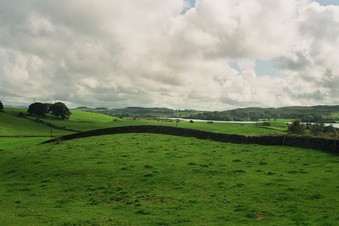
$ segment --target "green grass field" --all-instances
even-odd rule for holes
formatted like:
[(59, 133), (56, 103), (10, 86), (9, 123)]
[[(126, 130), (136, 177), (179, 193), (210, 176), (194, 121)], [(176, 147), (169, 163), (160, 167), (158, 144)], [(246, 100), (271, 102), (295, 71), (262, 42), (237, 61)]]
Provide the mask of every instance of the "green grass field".
[[(19, 147), (31, 144), (37, 144), (49, 139), (50, 139), (51, 135), (51, 128), (46, 126), (24, 118), (17, 116), (19, 112), (25, 112), (25, 109), (7, 109), (4, 113), (0, 113), (0, 149), (3, 149)], [(65, 135), (71, 133), (68, 131), (60, 130), (56, 129), (52, 129), (52, 136), (60, 136)]]
[[(339, 119), (339, 112), (335, 112), (337, 113), (333, 113), (329, 116), (333, 118)], [(337, 119), (337, 121), (338, 121), (338, 120)]]
[(0, 225), (337, 225), (339, 218), (339, 157), (318, 151), (296, 148), (233, 144), (164, 135), (138, 134), (123, 134), (81, 139), (45, 145), (29, 145), (22, 148), (0, 151)]
[[(57, 126), (78, 131), (83, 131), (103, 128), (120, 126), (135, 125), (154, 125), (175, 126), (209, 131), (214, 132), (247, 135), (281, 134), (286, 132), (286, 126), (285, 121), (281, 120), (274, 121), (270, 121), (271, 125), (270, 127), (259, 127), (252, 124), (240, 123), (218, 123), (208, 124), (205, 122), (196, 122), (192, 123), (181, 121), (176, 125), (175, 121), (170, 122), (165, 120), (139, 119), (134, 120), (130, 118), (126, 118), (122, 119), (98, 113), (81, 111), (82, 110), (71, 110), (72, 114), (69, 120), (62, 120), (51, 117), (42, 118), (42, 120)], [(31, 122), (24, 119), (19, 118), (21, 121), (15, 124), (8, 118), (3, 118), (2, 121), (12, 125), (5, 125), (2, 127), (7, 127), (13, 130), (12, 134), (16, 134), (23, 128), (29, 128), (27, 132), (29, 133), (33, 130), (32, 134), (36, 133), (36, 131), (41, 131), (40, 133), (44, 134), (48, 133), (49, 129), (48, 127), (43, 129), (32, 127)], [(19, 109), (19, 111), (24, 112), (24, 109)], [(6, 134), (5, 130), (2, 134)], [(27, 125), (28, 122), (31, 125)], [(8, 117), (11, 117), (7, 114)]]
[[(0, 113), (0, 136), (49, 136), (50, 134), (50, 128), (44, 125), (13, 115), (9, 113)], [(53, 132), (56, 136), (68, 134), (67, 132), (60, 130), (58, 130), (54, 129)]]
[(72, 115), (71, 116), (69, 120), (64, 120), (56, 119), (51, 117), (47, 117), (44, 121), (51, 123), (58, 126), (67, 128), (80, 131), (92, 130), (95, 129), (111, 127), (112, 125), (113, 119), (115, 119), (115, 117), (110, 116), (103, 114), (91, 112), (87, 112), (79, 110), (71, 110)]
[[(61, 120), (49, 118), (43, 120), (59, 126), (74, 130), (83, 131), (102, 128), (122, 126), (133, 125), (155, 125), (172, 126), (176, 126), (176, 124), (173, 120), (172, 122), (162, 120), (142, 119), (138, 119), (134, 120), (131, 118), (127, 118), (121, 119), (114, 117), (98, 113), (89, 112), (85, 112), (80, 110), (71, 110), (72, 114), (69, 120)], [(213, 132), (247, 135), (281, 134), (286, 131), (286, 126), (283, 120), (278, 121), (272, 121), (272, 127), (257, 127), (252, 124), (218, 123), (208, 124), (204, 122), (197, 122), (191, 123), (183, 121), (179, 122), (177, 127), (189, 128), (203, 130)]]

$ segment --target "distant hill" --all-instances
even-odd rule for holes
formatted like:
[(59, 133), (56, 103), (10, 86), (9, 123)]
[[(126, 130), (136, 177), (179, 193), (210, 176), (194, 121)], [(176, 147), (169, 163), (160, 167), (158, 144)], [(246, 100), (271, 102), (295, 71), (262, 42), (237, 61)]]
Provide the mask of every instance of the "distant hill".
[(224, 111), (207, 111), (185, 110), (176, 110), (168, 108), (164, 108), (156, 107), (152, 108), (138, 107), (129, 107), (116, 109), (98, 108), (92, 108), (85, 107), (77, 108), (81, 110), (96, 112), (123, 117), (144, 117), (148, 118), (171, 117), (179, 117), (197, 119), (213, 120), (232, 121), (249, 121), (247, 120), (255, 121), (261, 119), (276, 119), (280, 118), (289, 119), (301, 119), (302, 121), (315, 122), (334, 122), (339, 120), (339, 105), (320, 105), (318, 106), (293, 106), (277, 108), (265, 108), (255, 107), (241, 108)]
[(302, 121), (315, 122), (334, 122), (339, 119), (337, 116), (339, 111), (339, 105), (330, 106), (326, 105), (320, 105), (318, 106), (295, 106), (276, 108), (260, 108), (256, 107), (242, 108), (225, 111), (218, 111), (210, 112), (208, 111), (200, 113), (190, 115), (189, 118), (196, 118), (210, 120), (224, 120), (228, 121), (231, 120), (240, 121), (251, 120), (255, 121), (259, 119), (274, 119), (278, 118), (293, 119), (301, 119)]
[(77, 108), (77, 109), (86, 111), (90, 111), (95, 112), (124, 117), (142, 117), (151, 118), (158, 117), (156, 118), (163, 117), (161, 118), (174, 117), (182, 117), (196, 113), (200, 112), (199, 111), (191, 110), (176, 110), (168, 108), (158, 107), (149, 108), (143, 107), (137, 107), (131, 106), (133, 107), (128, 107), (115, 109), (99, 108), (92, 109), (87, 107)]

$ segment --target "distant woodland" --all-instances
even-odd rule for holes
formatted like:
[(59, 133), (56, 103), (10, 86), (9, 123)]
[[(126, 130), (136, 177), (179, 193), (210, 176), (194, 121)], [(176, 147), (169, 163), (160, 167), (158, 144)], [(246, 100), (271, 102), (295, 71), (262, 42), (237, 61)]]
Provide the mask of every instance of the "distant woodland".
[(256, 107), (242, 108), (224, 111), (207, 111), (185, 110), (175, 110), (167, 108), (153, 108), (131, 107), (116, 109), (99, 108), (93, 109), (85, 107), (80, 107), (87, 110), (104, 113), (121, 117), (147, 117), (151, 118), (158, 117), (178, 117), (194, 119), (230, 121), (255, 121), (265, 119), (273, 120), (281, 118), (286, 119), (298, 119), (304, 122), (313, 122), (334, 123), (339, 120), (339, 105), (329, 106), (324, 105), (320, 106), (312, 106), (308, 107), (300, 106), (285, 107), (279, 108), (258, 108)]
[(302, 107), (298, 106), (294, 107), (270, 108), (244, 108), (232, 110), (225, 111), (203, 112), (195, 114), (188, 116), (189, 118), (198, 119), (214, 120), (235, 121), (256, 121), (260, 119), (276, 119), (280, 118), (289, 119), (299, 119), (303, 122), (315, 122), (334, 123), (339, 120), (339, 116), (335, 113), (339, 112), (339, 105), (334, 106), (320, 106)]

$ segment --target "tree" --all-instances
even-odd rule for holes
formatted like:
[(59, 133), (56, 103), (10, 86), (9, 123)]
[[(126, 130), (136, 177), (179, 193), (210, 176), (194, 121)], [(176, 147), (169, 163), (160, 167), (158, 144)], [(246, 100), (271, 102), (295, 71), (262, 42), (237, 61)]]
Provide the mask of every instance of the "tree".
[(288, 126), (288, 133), (295, 134), (301, 134), (305, 133), (305, 125), (302, 124), (300, 120), (296, 120), (292, 122), (293, 123)]
[(3, 111), (4, 107), (1, 101), (0, 102), (0, 112)]
[(335, 127), (331, 124), (332, 125), (326, 126), (324, 128), (324, 133), (332, 133), (336, 134), (336, 132), (337, 132)]
[(29, 107), (28, 111), (26, 111), (30, 114), (36, 115), (42, 117), (44, 117), (47, 112), (48, 114), (48, 105), (43, 103), (35, 102), (37, 103), (32, 103)]
[(70, 117), (71, 113), (68, 108), (65, 104), (61, 102), (56, 102), (58, 103), (53, 104), (49, 107), (49, 111), (54, 115), (64, 120), (64, 119), (68, 119)]
[(318, 135), (323, 132), (324, 132), (324, 123), (314, 123), (314, 124), (310, 126), (310, 132), (314, 135)]

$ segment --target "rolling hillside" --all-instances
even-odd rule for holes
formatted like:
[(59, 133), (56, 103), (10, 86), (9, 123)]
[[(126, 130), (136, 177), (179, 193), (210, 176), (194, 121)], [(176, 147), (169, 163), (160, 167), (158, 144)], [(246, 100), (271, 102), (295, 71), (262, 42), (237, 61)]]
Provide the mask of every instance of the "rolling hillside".
[(1, 151), (0, 166), (0, 225), (170, 225), (316, 225), (320, 222), (324, 225), (334, 225), (338, 222), (339, 184), (338, 157), (318, 151), (296, 148), (233, 144), (164, 135), (138, 134), (121, 134), (88, 138), (43, 145), (27, 146), (23, 149), (5, 150)]

